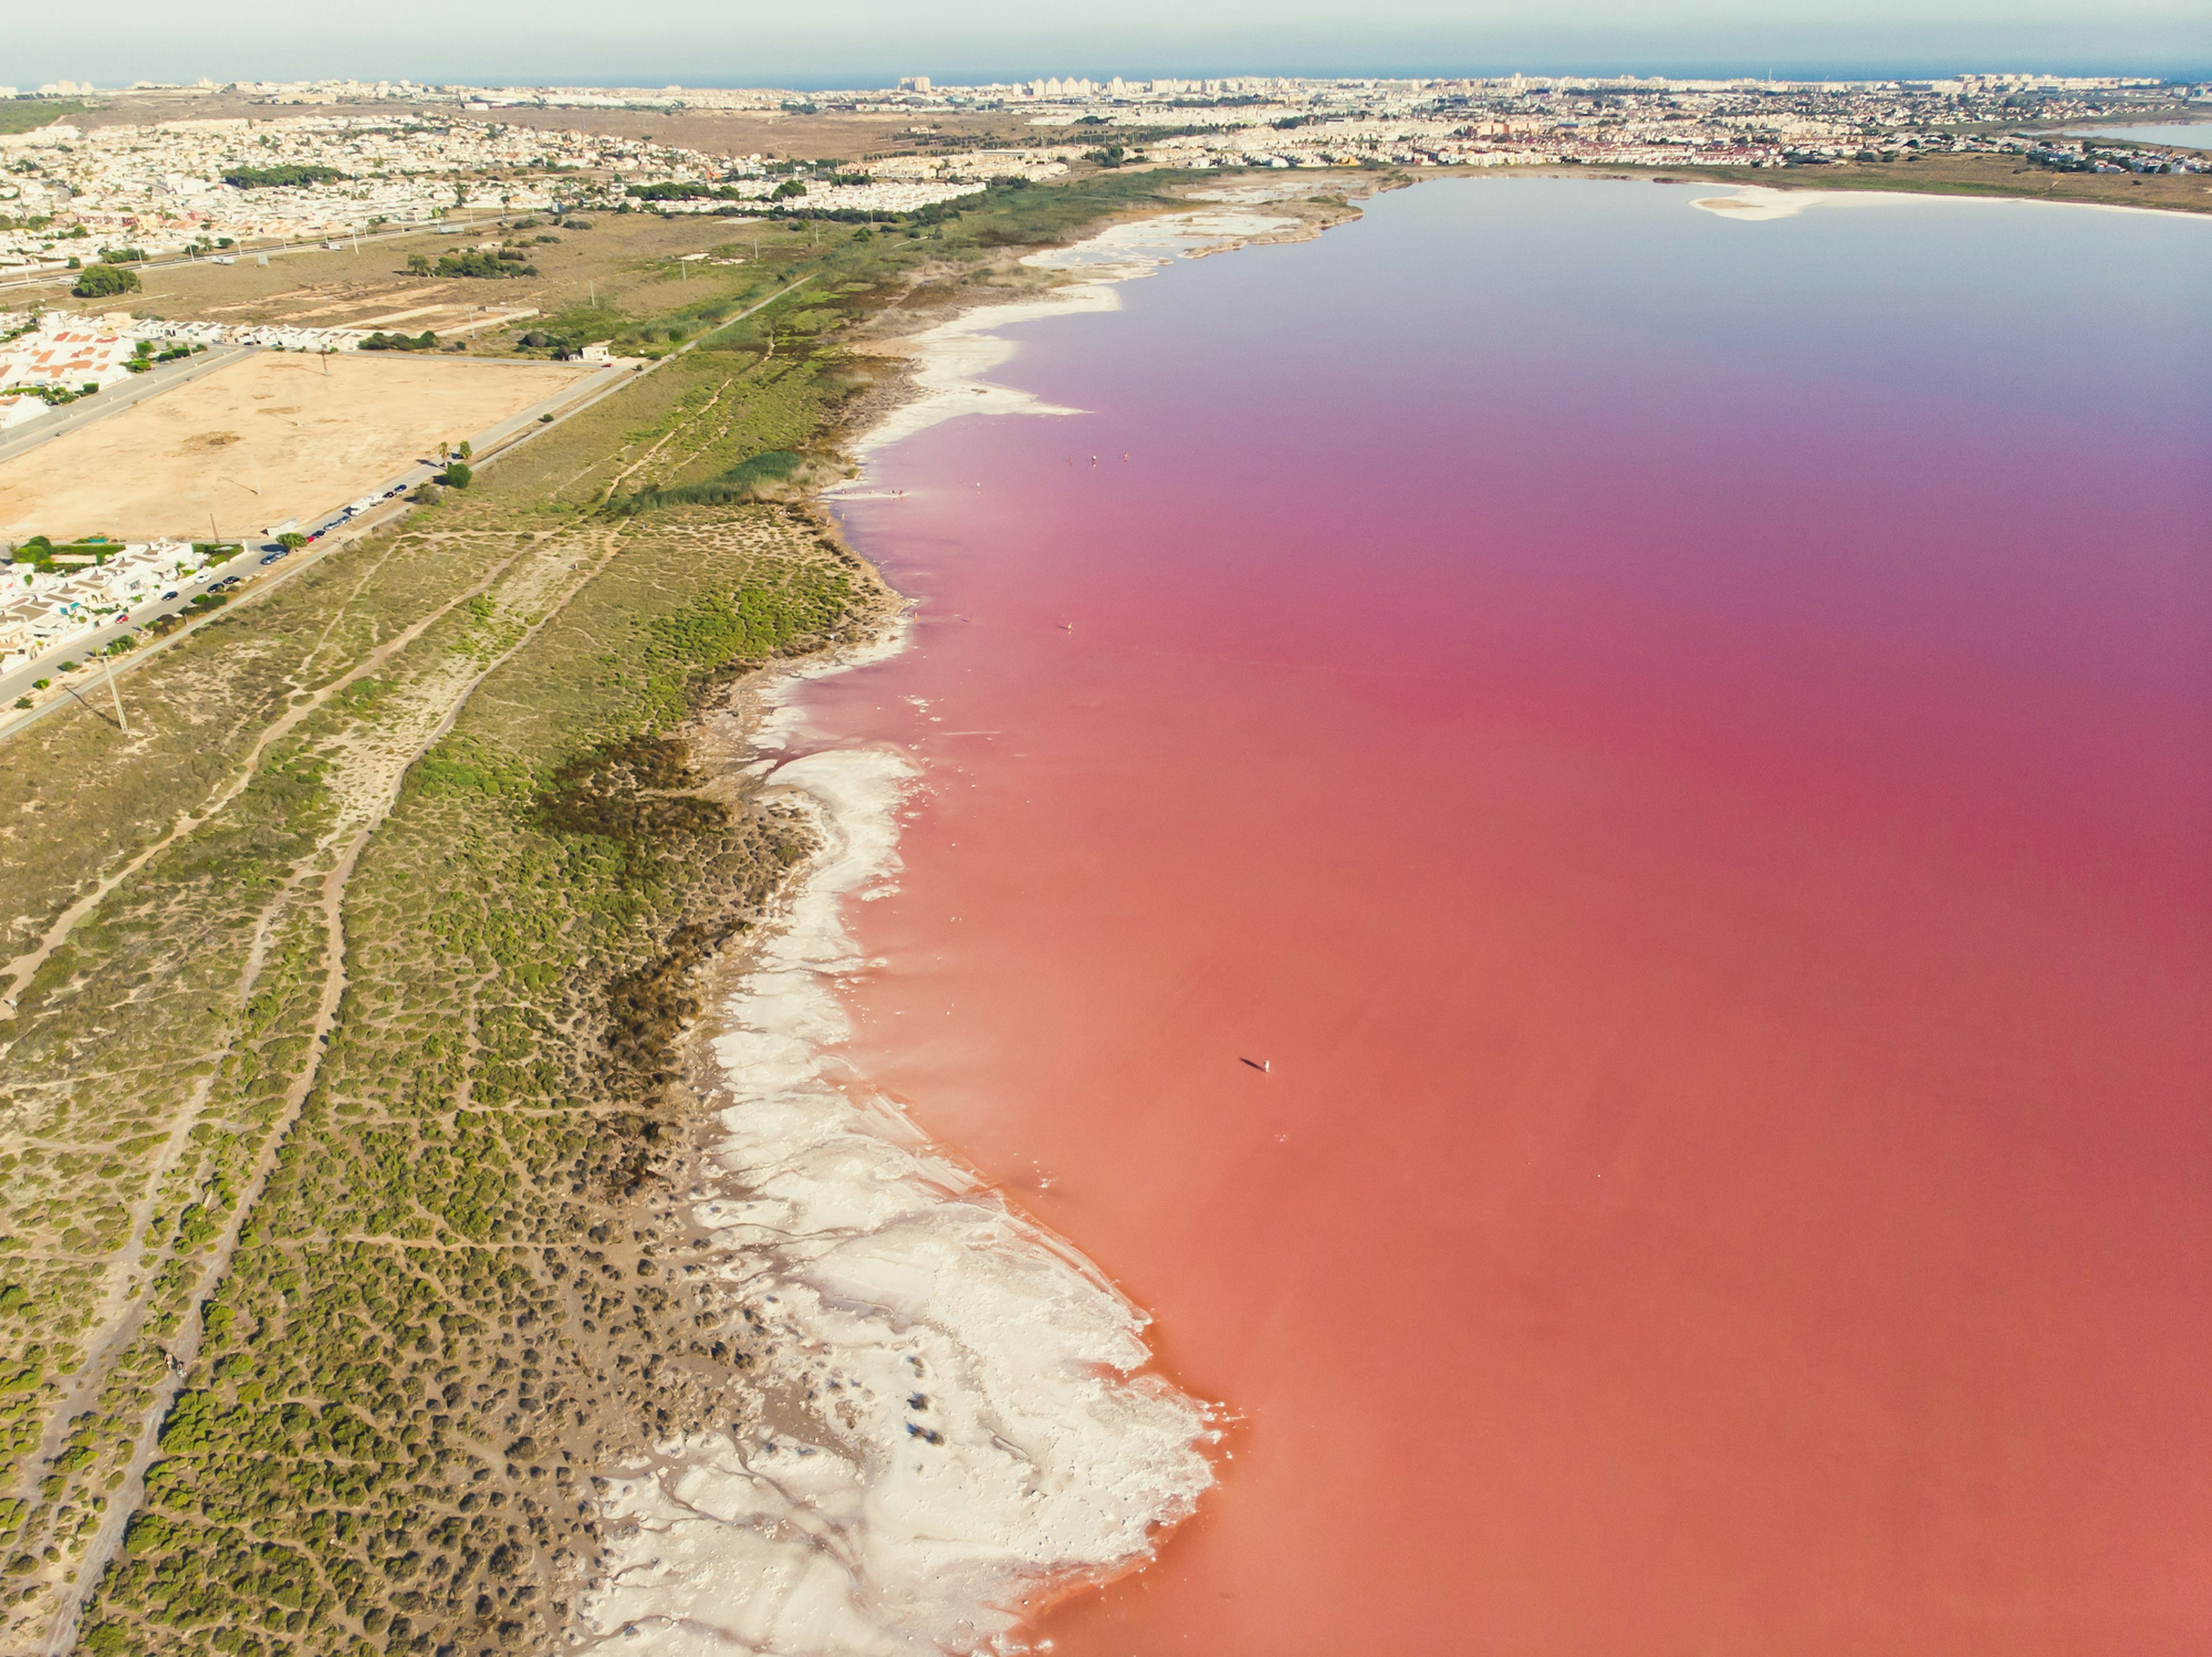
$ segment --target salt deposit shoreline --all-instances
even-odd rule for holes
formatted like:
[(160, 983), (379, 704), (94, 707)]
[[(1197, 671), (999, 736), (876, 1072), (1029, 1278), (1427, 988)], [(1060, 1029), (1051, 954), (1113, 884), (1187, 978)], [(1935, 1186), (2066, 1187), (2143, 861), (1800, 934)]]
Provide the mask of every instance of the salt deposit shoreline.
[[(745, 767), (808, 819), (820, 849), (787, 887), (757, 945), (694, 1039), (713, 1052), (712, 1139), (688, 1201), (727, 1329), (746, 1343), (757, 1408), (745, 1421), (656, 1444), (652, 1459), (602, 1469), (599, 1578), (579, 1599), (590, 1648), (674, 1656), (1021, 1651), (1026, 1620), (1069, 1591), (1138, 1568), (1213, 1481), (1214, 1410), (1147, 1370), (1146, 1318), (1075, 1246), (1038, 1226), (942, 1150), (840, 1056), (852, 1033), (838, 988), (868, 970), (842, 917), (896, 878), (899, 805), (924, 780), (914, 760), (890, 748), (826, 747), (784, 759), (803, 732), (795, 695), (809, 679), (887, 659), (907, 645), (902, 623), (864, 648), (798, 667), (758, 693)], [(1301, 219), (1255, 210), (1261, 198), (1115, 224), (1085, 241), (1024, 262), (1086, 275), (1039, 297), (973, 310), (915, 337), (910, 397), (853, 446), (862, 459), (939, 421), (969, 413), (1048, 415), (1071, 412), (982, 379), (1017, 349), (993, 330), (1017, 320), (1118, 306), (1117, 285), (1177, 259), (1314, 230)]]

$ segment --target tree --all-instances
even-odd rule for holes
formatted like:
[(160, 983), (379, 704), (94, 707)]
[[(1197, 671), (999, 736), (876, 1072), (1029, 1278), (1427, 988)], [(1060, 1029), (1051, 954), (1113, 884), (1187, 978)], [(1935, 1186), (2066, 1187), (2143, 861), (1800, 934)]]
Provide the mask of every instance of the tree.
[(473, 478), (472, 468), (457, 459), (447, 464), (441, 480), (452, 488), (464, 489), (469, 486)]
[(464, 440), (459, 443), (456, 451), (459, 458), (465, 461), (472, 459), (472, 445), (469, 441)]
[(406, 262), (407, 272), (411, 275), (426, 277), (431, 274), (431, 265), (427, 256), (418, 253), (408, 256)]
[(125, 266), (100, 264), (82, 270), (71, 290), (76, 296), (85, 298), (106, 297), (137, 290), (142, 286), (137, 272)]
[(276, 537), (277, 543), (289, 551), (296, 551), (308, 544), (308, 539), (305, 534), (295, 532), (288, 532)]
[(280, 165), (264, 168), (235, 168), (223, 174), (223, 182), (240, 190), (266, 187), (295, 187), (334, 181), (344, 176), (334, 168), (318, 166)]

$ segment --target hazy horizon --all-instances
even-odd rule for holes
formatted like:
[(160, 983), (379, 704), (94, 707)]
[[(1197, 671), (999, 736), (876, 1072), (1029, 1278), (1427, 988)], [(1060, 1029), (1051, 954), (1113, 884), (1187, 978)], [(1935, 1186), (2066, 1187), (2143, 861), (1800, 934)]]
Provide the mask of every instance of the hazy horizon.
[(459, 16), (430, 0), (391, 0), (368, 25), (347, 17), (307, 19), (270, 0), (246, 0), (221, 9), (116, 0), (94, 29), (51, 14), (18, 22), (0, 77), (25, 89), (65, 78), (112, 88), (134, 82), (356, 77), (439, 82), (819, 88), (879, 86), (919, 73), (951, 85), (1049, 76), (1265, 75), (1411, 76), (1507, 74), (1777, 75), (1787, 78), (1917, 78), (1980, 70), (2191, 77), (2212, 74), (2212, 4), (2119, 3), (2094, 17), (2044, 1), (1957, 0), (1936, 17), (1917, 8), (1869, 15), (1824, 0), (1583, 0), (1535, 24), (1523, 10), (1484, 1), (1385, 0), (1353, 25), (1328, 0), (1221, 0), (1199, 14), (1162, 0), (1139, 0), (1095, 22), (1048, 21), (1010, 0), (957, 0), (924, 9), (878, 0), (839, 0), (799, 13), (761, 4), (653, 0), (616, 18), (567, 0), (490, 0)]

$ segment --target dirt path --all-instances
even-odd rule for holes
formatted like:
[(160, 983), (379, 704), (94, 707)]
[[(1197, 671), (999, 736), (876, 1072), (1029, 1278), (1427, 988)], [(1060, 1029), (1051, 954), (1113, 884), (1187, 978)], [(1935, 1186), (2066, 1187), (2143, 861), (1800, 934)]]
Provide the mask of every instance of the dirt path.
[(28, 1499), (41, 1469), (51, 1465), (76, 1417), (95, 1402), (117, 1355), (127, 1349), (143, 1320), (148, 1301), (131, 1293), (143, 1265), (148, 1282), (167, 1262), (170, 1251), (166, 1246), (148, 1265), (145, 1240), (164, 1182), (179, 1159), (212, 1087), (216, 1073), (211, 1067), (193, 1086), (172, 1126), (138, 1200), (131, 1205), (127, 1240), (106, 1269), (101, 1295), (90, 1322), (95, 1332), (87, 1337), (84, 1355), (72, 1385), (58, 1400), (48, 1416), (36, 1457), (23, 1463), (15, 1496)]
[(351, 774), (356, 783), (374, 780), (377, 793), (366, 799), (356, 790), (341, 819), (345, 848), (324, 879), (318, 905), (325, 929), (327, 967), (308, 1045), (309, 1059), (284, 1096), (283, 1108), (222, 1233), (169, 1348), (175, 1360), (142, 1418), (138, 1441), (98, 1529), (78, 1561), (73, 1580), (60, 1585), (46, 1657), (64, 1657), (75, 1646), (82, 1611), (117, 1552), (130, 1518), (143, 1501), (145, 1475), (157, 1456), (159, 1433), (202, 1343), (204, 1306), (227, 1276), (237, 1243), (313, 1087), (347, 984), (343, 909), (347, 888), (362, 851), (397, 802), (407, 770), (449, 732), (478, 685), (564, 611), (569, 601), (613, 559), (621, 546), (622, 531), (608, 532), (598, 558), (579, 566), (565, 564), (571, 554), (558, 536), (538, 540), (528, 550), (548, 559), (537, 581), (526, 572), (508, 598), (528, 620), (507, 645), (457, 684), (436, 674), (431, 682), (447, 691), (434, 723), (410, 731), (410, 742), (380, 744), (363, 751), (367, 763)]
[(204, 804), (180, 813), (167, 834), (100, 880), (90, 892), (64, 910), (34, 947), (0, 967), (6, 990), (0, 997), (0, 1020), (13, 1020), (21, 989), (74, 929), (105, 898), (186, 833), (212, 818), (252, 783), (263, 752), (325, 704), (330, 698), (371, 674), (463, 601), (484, 593), (514, 561), (512, 557), (495, 567), (479, 585), (460, 594), (374, 649), (353, 668), (310, 693), (307, 701), (290, 705), (258, 736), (232, 777)]

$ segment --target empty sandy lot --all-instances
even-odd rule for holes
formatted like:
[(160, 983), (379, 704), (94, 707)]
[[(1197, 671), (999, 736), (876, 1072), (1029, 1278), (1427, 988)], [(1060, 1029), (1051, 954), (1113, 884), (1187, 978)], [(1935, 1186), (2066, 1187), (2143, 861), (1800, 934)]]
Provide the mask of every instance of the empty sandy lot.
[(0, 541), (44, 533), (57, 539), (100, 533), (134, 539), (168, 534), (206, 536), (213, 525), (226, 538), (328, 512), (386, 482), (443, 441), (473, 440), (500, 422), (559, 392), (592, 371), (566, 365), (475, 362), (382, 353), (315, 357), (265, 351), (0, 464)]

